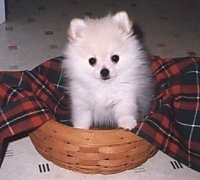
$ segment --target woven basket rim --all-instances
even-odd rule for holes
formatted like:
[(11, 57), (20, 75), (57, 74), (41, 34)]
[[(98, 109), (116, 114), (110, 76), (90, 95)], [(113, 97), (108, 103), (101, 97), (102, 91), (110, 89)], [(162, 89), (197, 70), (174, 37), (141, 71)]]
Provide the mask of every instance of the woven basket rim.
[[(52, 123), (60, 128), (67, 129), (73, 129), (73, 131), (82, 132), (95, 132), (100, 133), (98, 132), (103, 133), (110, 133), (118, 131), (121, 132), (131, 132), (131, 131), (123, 129), (124, 128), (109, 129), (108, 128), (106, 129), (90, 128), (92, 129), (84, 129), (78, 128), (71, 126), (63, 124), (62, 123), (57, 121), (52, 118), (46, 122), (45, 121), (45, 125), (47, 123)], [(136, 135), (135, 132), (134, 134)]]
[[(50, 130), (51, 128), (56, 129), (53, 131), (58, 131), (59, 129), (59, 139), (64, 138), (68, 139), (72, 142), (72, 139), (69, 138), (71, 137), (76, 140), (72, 143), (78, 143), (78, 142), (83, 145), (85, 144), (83, 143), (90, 143), (87, 141), (87, 137), (91, 138), (96, 139), (96, 140), (95, 144), (108, 145), (112, 142), (112, 144), (110, 145), (118, 144), (119, 140), (122, 140), (126, 142), (127, 143), (134, 141), (142, 141), (147, 142), (147, 141), (133, 132), (131, 131), (125, 130), (121, 128), (117, 129), (101, 129), (97, 130), (91, 129), (83, 129), (75, 128), (71, 126), (68, 126), (57, 121), (53, 119), (50, 119), (50, 120), (43, 124), (42, 126)], [(86, 137), (86, 140), (82, 142), (80, 142), (78, 138), (74, 138), (77, 137), (84, 137), (84, 140)], [(72, 136), (73, 134), (73, 138)]]

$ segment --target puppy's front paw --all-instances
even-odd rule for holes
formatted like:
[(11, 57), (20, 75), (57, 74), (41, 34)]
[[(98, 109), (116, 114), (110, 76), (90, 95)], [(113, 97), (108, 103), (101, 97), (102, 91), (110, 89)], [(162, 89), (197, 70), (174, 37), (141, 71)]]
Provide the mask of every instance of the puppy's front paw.
[(73, 120), (73, 125), (75, 128), (84, 129), (89, 129), (91, 124), (89, 120), (80, 120), (82, 121), (78, 120)]
[(119, 119), (118, 120), (118, 127), (121, 128), (125, 129), (126, 130), (131, 130), (136, 127), (137, 123), (136, 119), (134, 117), (130, 116), (127, 116), (123, 117)]
[(75, 128), (82, 129), (89, 129), (90, 127), (90, 125), (89, 124), (77, 123), (73, 123), (73, 127)]
[(84, 129), (89, 129), (92, 123), (90, 111), (81, 111), (80, 109), (76, 109), (76, 111), (74, 111), (72, 119), (72, 123), (75, 128)]

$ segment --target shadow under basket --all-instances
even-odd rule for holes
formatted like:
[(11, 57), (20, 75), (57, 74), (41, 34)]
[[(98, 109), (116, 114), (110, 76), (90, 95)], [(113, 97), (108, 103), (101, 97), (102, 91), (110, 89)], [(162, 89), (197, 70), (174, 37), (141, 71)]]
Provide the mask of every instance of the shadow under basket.
[(57, 165), (64, 168), (85, 173), (111, 174), (120, 172), (137, 167), (143, 163), (157, 152), (156, 148), (145, 140), (136, 135), (130, 131), (126, 131), (122, 129), (104, 130), (86, 130), (74, 128), (57, 122), (54, 120), (50, 120), (43, 125), (38, 128), (29, 135), (31, 140), (34, 145), (36, 149), (43, 157)]

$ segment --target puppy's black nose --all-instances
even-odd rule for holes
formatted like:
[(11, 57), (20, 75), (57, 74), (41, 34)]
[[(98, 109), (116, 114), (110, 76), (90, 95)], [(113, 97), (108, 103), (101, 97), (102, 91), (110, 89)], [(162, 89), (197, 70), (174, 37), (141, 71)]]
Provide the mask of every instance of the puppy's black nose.
[(109, 79), (109, 70), (107, 68), (103, 68), (100, 72), (101, 75), (103, 79)]

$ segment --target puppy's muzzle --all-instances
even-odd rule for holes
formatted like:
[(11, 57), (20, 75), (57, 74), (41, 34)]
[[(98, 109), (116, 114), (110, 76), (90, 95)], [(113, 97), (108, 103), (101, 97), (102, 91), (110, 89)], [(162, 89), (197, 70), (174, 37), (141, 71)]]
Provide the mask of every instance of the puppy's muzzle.
[(107, 68), (103, 68), (100, 72), (101, 78), (104, 80), (110, 79), (110, 72)]

